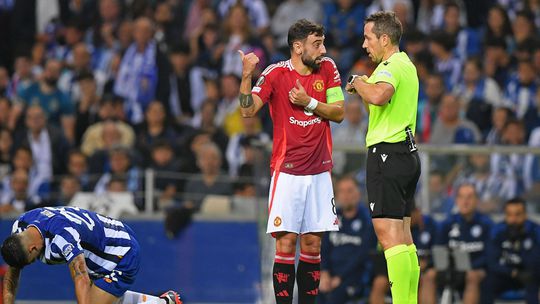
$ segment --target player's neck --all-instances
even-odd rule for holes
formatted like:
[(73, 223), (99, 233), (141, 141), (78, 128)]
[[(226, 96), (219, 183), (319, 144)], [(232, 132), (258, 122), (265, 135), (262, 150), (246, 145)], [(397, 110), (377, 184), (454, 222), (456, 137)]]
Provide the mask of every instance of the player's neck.
[(312, 69), (304, 64), (302, 61), (301, 57), (297, 56), (293, 56), (292, 58), (291, 56), (291, 62), (293, 69), (301, 75), (309, 75), (312, 73)]
[(387, 60), (393, 55), (400, 52), (399, 47), (400, 46), (393, 46), (386, 50), (382, 60), (383, 62)]

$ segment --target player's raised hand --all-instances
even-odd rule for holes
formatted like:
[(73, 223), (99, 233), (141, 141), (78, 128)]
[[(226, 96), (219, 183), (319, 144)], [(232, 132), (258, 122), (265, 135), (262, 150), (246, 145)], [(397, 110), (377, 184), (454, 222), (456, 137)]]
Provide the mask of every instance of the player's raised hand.
[(238, 50), (240, 56), (242, 61), (243, 67), (243, 68), (242, 72), (243, 76), (250, 76), (252, 75), (259, 60), (258, 56), (253, 53), (253, 52), (246, 54), (241, 50)]
[(306, 92), (304, 87), (302, 85), (298, 79), (296, 81), (295, 87), (293, 87), (289, 93), (289, 99), (293, 104), (298, 105), (304, 107), (310, 102), (311, 98)]

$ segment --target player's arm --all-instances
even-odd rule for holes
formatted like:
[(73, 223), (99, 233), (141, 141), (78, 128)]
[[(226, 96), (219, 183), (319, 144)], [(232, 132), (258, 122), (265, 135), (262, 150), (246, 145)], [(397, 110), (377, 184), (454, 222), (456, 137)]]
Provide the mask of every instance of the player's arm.
[(3, 279), (3, 304), (13, 304), (15, 300), (16, 295), (20, 277), (21, 270), (17, 268), (12, 267), (8, 267), (7, 271)]
[(348, 92), (354, 89), (366, 103), (373, 104), (373, 105), (382, 106), (388, 103), (391, 99), (395, 91), (394, 86), (391, 84), (386, 82), (368, 83), (367, 80), (367, 76), (363, 75), (365, 76), (355, 77), (347, 84), (346, 89)]
[(241, 79), (239, 100), (242, 117), (253, 117), (260, 109), (263, 105), (263, 102), (260, 97), (251, 93), (252, 87), (252, 75), (257, 63), (259, 62), (259, 58), (253, 53), (244, 54), (240, 49), (239, 51), (243, 65), (242, 77)]
[(70, 274), (74, 282), (76, 296), (78, 304), (90, 303), (90, 293), (92, 282), (88, 274), (87, 269), (86, 262), (85, 264), (84, 254), (80, 253), (69, 263)]
[[(289, 93), (289, 98), (290, 102), (296, 105), (304, 107), (305, 109), (314, 113), (320, 117), (329, 120), (340, 123), (344, 118), (344, 105), (343, 94), (340, 87), (334, 87), (327, 90), (327, 103), (324, 103), (317, 100), (308, 95), (298, 79), (294, 88)], [(329, 96), (337, 96), (337, 100), (328, 99)]]

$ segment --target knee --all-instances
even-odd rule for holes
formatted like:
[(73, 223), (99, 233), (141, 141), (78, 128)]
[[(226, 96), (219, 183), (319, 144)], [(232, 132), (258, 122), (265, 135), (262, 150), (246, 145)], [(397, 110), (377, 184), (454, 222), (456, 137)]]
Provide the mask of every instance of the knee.
[(288, 254), (294, 254), (296, 251), (296, 236), (294, 235), (292, 236), (283, 236), (276, 240), (276, 248), (277, 252)]
[(314, 236), (304, 235), (302, 236), (301, 245), (301, 249), (302, 251), (307, 253), (318, 254), (320, 253), (321, 243), (321, 239), (322, 238)]
[(424, 283), (435, 284), (437, 273), (435, 269), (431, 268), (430, 268), (423, 274), (422, 278), (422, 282)]

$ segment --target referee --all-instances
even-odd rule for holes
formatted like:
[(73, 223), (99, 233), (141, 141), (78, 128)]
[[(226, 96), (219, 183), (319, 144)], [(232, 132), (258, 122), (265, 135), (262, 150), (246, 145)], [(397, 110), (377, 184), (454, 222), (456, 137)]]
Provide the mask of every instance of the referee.
[(402, 25), (393, 12), (378, 12), (371, 15), (365, 20), (363, 45), (369, 56), (378, 66), (370, 77), (353, 75), (349, 79), (346, 89), (349, 93), (358, 93), (366, 104), (369, 111), (369, 122), (366, 143), (368, 148), (367, 171), (367, 188), (368, 200), (375, 232), (384, 250), (393, 301), (394, 304), (417, 303), (418, 285), (420, 268), (410, 229), (411, 215), (414, 205), (414, 196), (420, 173), (420, 164), (413, 136), (415, 131), (419, 83), (415, 67), (407, 55), (399, 50), (399, 43), (402, 33)]

